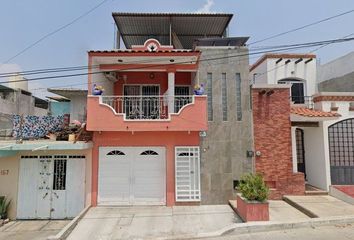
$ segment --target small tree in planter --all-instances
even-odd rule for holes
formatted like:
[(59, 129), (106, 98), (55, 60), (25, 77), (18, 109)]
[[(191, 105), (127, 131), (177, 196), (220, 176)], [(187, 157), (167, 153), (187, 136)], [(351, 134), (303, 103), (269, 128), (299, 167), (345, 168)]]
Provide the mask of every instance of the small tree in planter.
[(269, 189), (263, 180), (263, 177), (259, 174), (247, 174), (242, 177), (238, 189), (242, 193), (237, 195), (237, 211), (241, 218), (245, 221), (269, 221), (269, 205), (267, 201), (269, 193)]

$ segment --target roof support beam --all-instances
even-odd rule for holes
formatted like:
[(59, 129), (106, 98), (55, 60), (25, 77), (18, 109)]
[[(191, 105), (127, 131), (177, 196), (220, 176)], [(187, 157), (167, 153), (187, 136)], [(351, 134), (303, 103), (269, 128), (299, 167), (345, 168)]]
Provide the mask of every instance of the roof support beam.
[(306, 59), (305, 64), (306, 64), (312, 61), (314, 59), (312, 58), (307, 60)]
[(303, 61), (303, 58), (301, 58), (297, 60), (296, 59), (295, 64), (301, 63), (299, 62)]

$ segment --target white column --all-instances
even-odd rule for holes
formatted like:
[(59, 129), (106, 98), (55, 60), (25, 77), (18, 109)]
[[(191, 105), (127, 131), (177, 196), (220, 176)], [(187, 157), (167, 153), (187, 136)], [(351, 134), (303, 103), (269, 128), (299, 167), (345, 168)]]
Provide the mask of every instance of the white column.
[(292, 151), (292, 155), (293, 171), (294, 173), (298, 172), (297, 163), (297, 157), (296, 140), (296, 127), (291, 127), (291, 135)]
[(168, 88), (167, 92), (168, 104), (168, 109), (169, 113), (173, 113), (174, 111), (174, 100), (175, 82), (175, 73), (173, 72), (169, 72), (168, 75)]

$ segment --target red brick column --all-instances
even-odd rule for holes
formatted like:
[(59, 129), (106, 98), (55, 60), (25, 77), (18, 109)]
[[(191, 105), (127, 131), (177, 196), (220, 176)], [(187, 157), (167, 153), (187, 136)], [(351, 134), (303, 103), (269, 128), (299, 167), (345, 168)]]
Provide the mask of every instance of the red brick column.
[(288, 194), (295, 195), (299, 195), (304, 194), (305, 186), (303, 173), (293, 173), (292, 164), (291, 126), (290, 115), (290, 90), (287, 86), (282, 87), (278, 86), (274, 88), (269, 87), (265, 88), (260, 88), (254, 87), (252, 90), (252, 96), (254, 135), (254, 141), (255, 151), (261, 154), (255, 157), (255, 170), (263, 175), (266, 182), (271, 189), (271, 199), (279, 199), (284, 195)]

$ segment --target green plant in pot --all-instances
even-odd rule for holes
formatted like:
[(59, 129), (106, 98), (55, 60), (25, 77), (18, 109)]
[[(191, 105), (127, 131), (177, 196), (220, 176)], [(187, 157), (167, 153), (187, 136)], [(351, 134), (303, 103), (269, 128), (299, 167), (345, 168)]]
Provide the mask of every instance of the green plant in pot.
[(269, 221), (269, 204), (267, 200), (269, 195), (269, 189), (263, 180), (263, 177), (259, 174), (247, 174), (242, 177), (238, 189), (241, 194), (238, 194), (236, 200), (237, 204), (237, 208), (236, 210), (238, 214), (245, 222), (252, 221)]
[(267, 200), (269, 195), (269, 189), (266, 185), (261, 174), (251, 174), (251, 173), (243, 176), (238, 187), (238, 189), (241, 193), (242, 197), (246, 199), (248, 201), (254, 201), (263, 202)]
[(0, 219), (6, 219), (7, 217), (8, 209), (10, 205), (10, 202), (12, 202), (5, 197), (4, 196), (0, 196)]

